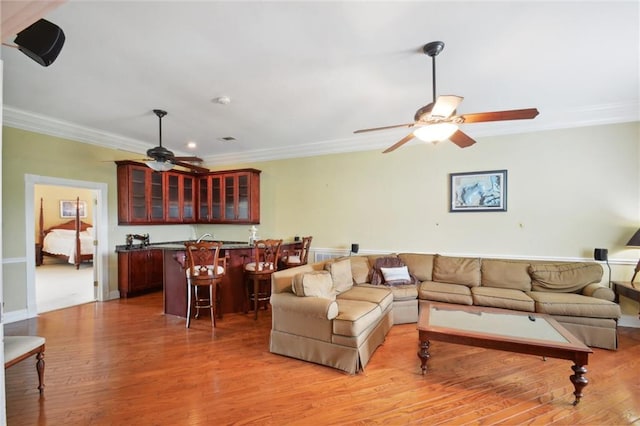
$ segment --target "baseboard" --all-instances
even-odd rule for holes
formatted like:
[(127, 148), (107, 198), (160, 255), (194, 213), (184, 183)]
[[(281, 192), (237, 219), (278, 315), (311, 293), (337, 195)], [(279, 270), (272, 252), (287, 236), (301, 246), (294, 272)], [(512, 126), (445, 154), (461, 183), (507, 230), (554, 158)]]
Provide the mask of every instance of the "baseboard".
[(3, 318), (3, 324), (7, 324), (23, 320), (29, 319), (30, 317), (27, 309), (24, 309), (20, 310), (5, 312)]

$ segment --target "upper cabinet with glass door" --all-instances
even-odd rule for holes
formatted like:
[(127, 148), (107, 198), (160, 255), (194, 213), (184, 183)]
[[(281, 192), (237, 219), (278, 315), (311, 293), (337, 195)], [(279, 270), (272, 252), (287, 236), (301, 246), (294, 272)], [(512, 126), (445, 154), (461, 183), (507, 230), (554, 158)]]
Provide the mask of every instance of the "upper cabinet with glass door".
[(255, 169), (243, 169), (220, 172), (214, 172), (205, 177), (199, 177), (199, 212), (198, 223), (217, 223), (256, 224), (260, 223), (260, 171)]

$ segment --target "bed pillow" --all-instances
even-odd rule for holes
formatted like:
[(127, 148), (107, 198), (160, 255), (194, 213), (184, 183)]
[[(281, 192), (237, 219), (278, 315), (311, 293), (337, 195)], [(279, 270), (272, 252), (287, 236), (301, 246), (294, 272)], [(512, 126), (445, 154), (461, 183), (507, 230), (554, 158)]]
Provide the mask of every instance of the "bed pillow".
[(335, 300), (336, 295), (333, 286), (333, 282), (330, 273), (327, 271), (314, 271), (310, 272), (300, 273), (295, 275), (292, 281), (292, 287), (293, 293), (300, 297), (317, 297)]
[(61, 229), (54, 229), (50, 231), (50, 232), (56, 235), (75, 235), (76, 231), (75, 230)]

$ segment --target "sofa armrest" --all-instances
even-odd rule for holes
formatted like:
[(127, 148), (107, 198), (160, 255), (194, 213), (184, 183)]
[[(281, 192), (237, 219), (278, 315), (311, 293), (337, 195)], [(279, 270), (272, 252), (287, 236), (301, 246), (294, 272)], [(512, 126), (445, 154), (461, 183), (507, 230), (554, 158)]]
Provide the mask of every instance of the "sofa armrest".
[(291, 293), (279, 293), (271, 295), (270, 302), (272, 309), (273, 315), (276, 316), (278, 310), (293, 312), (306, 316), (331, 320), (337, 317), (338, 313), (338, 306), (335, 300), (317, 297), (299, 297)]
[(582, 295), (593, 297), (604, 300), (611, 301), (615, 301), (615, 294), (613, 290), (598, 283), (593, 283), (586, 286), (582, 289)]

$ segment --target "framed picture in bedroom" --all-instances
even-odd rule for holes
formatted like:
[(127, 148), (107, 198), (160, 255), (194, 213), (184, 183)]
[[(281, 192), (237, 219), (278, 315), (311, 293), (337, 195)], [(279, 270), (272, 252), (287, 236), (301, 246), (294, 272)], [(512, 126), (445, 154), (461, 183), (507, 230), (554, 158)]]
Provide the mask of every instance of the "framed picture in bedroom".
[[(76, 218), (76, 200), (60, 200), (60, 218)], [(87, 208), (86, 201), (79, 201), (79, 215), (82, 219), (87, 217)]]
[(507, 170), (495, 170), (488, 171), (457, 173), (450, 173), (450, 212), (472, 212), (507, 211)]

